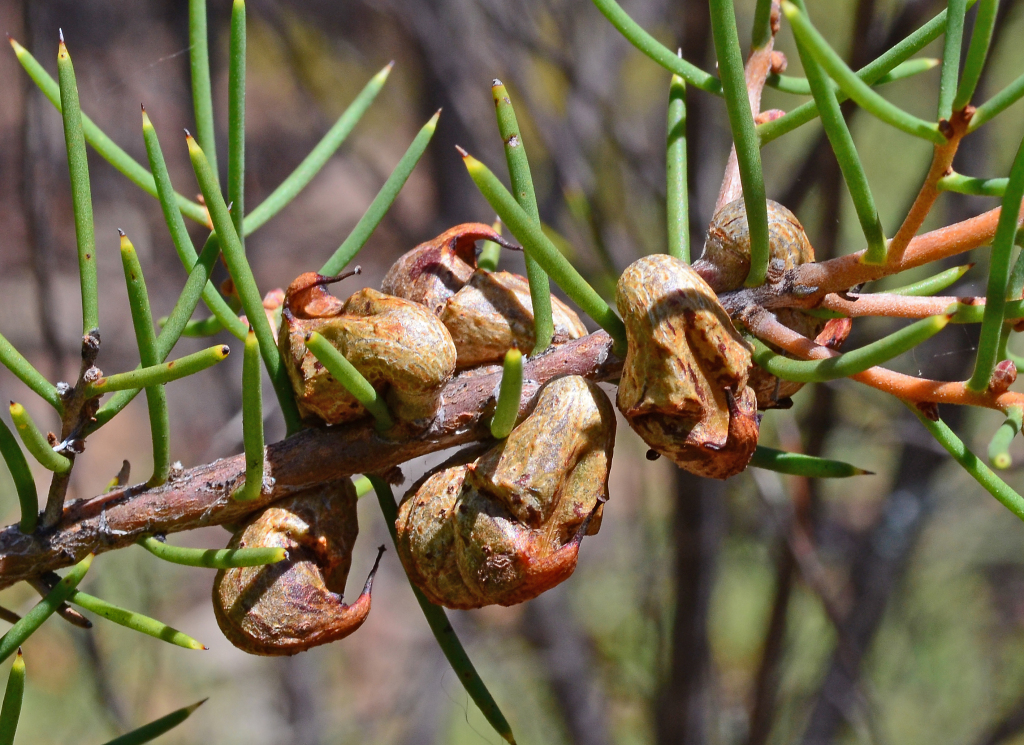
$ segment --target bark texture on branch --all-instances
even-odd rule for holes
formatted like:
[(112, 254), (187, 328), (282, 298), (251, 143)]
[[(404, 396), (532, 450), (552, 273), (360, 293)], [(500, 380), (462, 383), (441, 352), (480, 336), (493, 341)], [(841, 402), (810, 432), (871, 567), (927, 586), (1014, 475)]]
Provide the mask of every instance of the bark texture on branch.
[[(55, 529), (26, 536), (14, 524), (0, 532), (0, 588), (58, 568), (70, 566), (91, 552), (98, 553), (126, 547), (145, 535), (166, 534), (239, 521), (261, 507), (310, 486), (355, 474), (381, 472), (419, 456), (491, 437), (488, 426), (501, 376), (501, 366), (488, 366), (460, 374), (444, 388), (437, 417), (427, 430), (407, 439), (390, 440), (375, 431), (372, 419), (343, 426), (309, 429), (266, 448), (267, 485), (258, 501), (238, 502), (229, 496), (245, 479), (245, 457), (241, 454), (174, 474), (168, 483), (157, 488), (135, 485), (68, 504)], [(529, 407), (538, 388), (553, 378), (573, 374), (596, 380), (615, 379), (621, 369), (621, 361), (611, 353), (611, 338), (600, 331), (527, 361), (524, 370), (523, 410)]]

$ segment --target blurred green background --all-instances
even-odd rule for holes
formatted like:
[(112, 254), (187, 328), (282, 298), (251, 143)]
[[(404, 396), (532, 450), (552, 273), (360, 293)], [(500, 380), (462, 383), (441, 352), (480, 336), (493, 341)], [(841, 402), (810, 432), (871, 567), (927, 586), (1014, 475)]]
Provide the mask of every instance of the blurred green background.
[[(700, 480), (644, 458), (645, 446), (621, 423), (602, 533), (587, 539), (573, 579), (524, 606), (449, 614), (522, 744), (838, 743), (995, 745), (1024, 739), (1024, 527), (950, 460), (899, 403), (872, 389), (841, 381), (803, 389), (793, 409), (764, 416), (762, 443), (851, 461), (877, 474), (826, 484), (753, 470), (720, 484)], [(264, 292), (319, 266), (348, 233), (423, 121), (443, 106), (435, 141), (359, 259), (371, 287), (400, 254), (457, 222), (494, 220), (453, 150), (458, 143), (504, 174), (489, 85), (495, 76), (507, 83), (517, 108), (545, 222), (566, 239), (560, 246), (606, 295), (625, 265), (664, 246), (664, 137), (669, 74), (630, 47), (587, 0), (308, 0), (249, 0), (247, 202), (251, 209), (294, 168), (368, 79), (392, 58), (397, 64), (382, 94), (341, 150), (299, 199), (246, 244)], [(231, 647), (218, 631), (209, 603), (212, 571), (172, 566), (134, 548), (98, 557), (83, 586), (88, 592), (159, 618), (208, 644), (207, 652), (187, 652), (101, 621), (88, 633), (53, 618), (24, 647), (29, 677), (19, 743), (97, 743), (202, 697), (209, 702), (161, 743), (272, 743), (498, 743), (432, 641), (393, 551), (384, 558), (369, 620), (354, 637), (285, 660), (251, 657)], [(71, 206), (60, 118), (23, 74), (12, 52), (0, 53), (0, 330), (51, 380), (69, 380), (77, 370), (78, 290)], [(54, 72), (58, 26), (62, 28), (76, 65), (83, 110), (130, 153), (145, 162), (138, 105), (144, 103), (161, 137), (175, 184), (185, 194), (197, 192), (179, 132), (193, 123), (188, 77), (187, 2), (0, 0), (0, 24)], [(138, 364), (114, 230), (124, 228), (139, 250), (157, 315), (167, 314), (185, 279), (155, 202), (90, 152), (101, 280), (102, 369), (113, 373)], [(858, 223), (819, 126), (811, 124), (763, 149), (768, 195), (798, 213), (821, 259), (863, 248)], [(188, 467), (241, 451), (240, 353), (225, 364), (169, 386), (173, 456)], [(813, 21), (857, 68), (945, 7), (934, 0), (807, 0)], [(893, 234), (927, 170), (930, 147), (851, 110), (851, 122), (888, 234)], [(723, 101), (692, 90), (689, 105), (693, 244), (698, 254), (729, 148)], [(125, 458), (143, 475), (150, 460), (145, 404), (139, 399), (92, 439), (74, 472), (72, 498), (100, 493)], [(708, 69), (714, 68), (706, 3), (696, 0), (630, 0), (623, 7), (663, 42)], [(1004, 177), (1024, 130), (1020, 103), (966, 141), (955, 164), (969, 175)], [(958, 325), (894, 363), (898, 370), (943, 379), (963, 378), (973, 361), (974, 331)], [(1024, 71), (1024, 1), (1002, 0), (997, 42), (978, 99), (986, 98)], [(219, 151), (225, 152), (228, 0), (208, 0)], [(885, 88), (886, 95), (919, 116), (934, 118), (937, 70)], [(375, 503), (363, 500), (352, 582), (360, 582), (386, 532)], [(993, 411), (942, 412), (978, 453), (1001, 420)], [(957, 221), (994, 206), (993, 199), (943, 195), (926, 228)], [(0, 390), (52, 428), (50, 412), (3, 369)], [(181, 545), (221, 547), (229, 534), (215, 527), (173, 537)], [(17, 501), (7, 473), (0, 470), (0, 508), (7, 523), (17, 520)], [(24, 612), (36, 599), (27, 586), (0, 591), (0, 604)], [(985, 250), (978, 262), (952, 293), (983, 294)], [(885, 321), (858, 321), (851, 345), (891, 329)], [(793, 108), (802, 99), (768, 90), (763, 107)], [(402, 468), (410, 481), (445, 457), (438, 453)], [(748, 39), (754, 0), (739, 0), (741, 39)], [(784, 25), (778, 43), (800, 75), (791, 33)], [(271, 414), (267, 438), (283, 435), (279, 414)], [(183, 355), (211, 342), (185, 339), (177, 347)], [(505, 254), (502, 265), (521, 272), (521, 257)], [(1016, 466), (1006, 478), (1019, 491), (1024, 481)], [(938, 57), (942, 41), (922, 53)]]

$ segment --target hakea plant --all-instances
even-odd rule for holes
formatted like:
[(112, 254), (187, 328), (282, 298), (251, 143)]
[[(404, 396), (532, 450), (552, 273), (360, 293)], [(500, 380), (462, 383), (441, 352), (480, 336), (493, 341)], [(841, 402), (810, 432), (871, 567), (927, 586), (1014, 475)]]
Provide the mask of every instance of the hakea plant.
[[(64, 118), (82, 291), (82, 366), (75, 384), (51, 384), (0, 336), (0, 362), (55, 409), (60, 434), (44, 433), (18, 402), (9, 409), (18, 438), (0, 421), (0, 448), (21, 500), (22, 520), (0, 532), (0, 587), (26, 580), (45, 597), (24, 618), (0, 609), (12, 626), (0, 640), (0, 659), (15, 657), (0, 718), (0, 733), (9, 743), (16, 727), (26, 670), (19, 647), (53, 612), (78, 625), (91, 624), (72, 605), (186, 649), (204, 647), (180, 631), (76, 590), (95, 553), (137, 544), (166, 561), (219, 569), (213, 599), (218, 620), (232, 643), (257, 654), (288, 654), (348, 635), (367, 619), (372, 574), (354, 604), (341, 603), (356, 535), (354, 501), (372, 488), (427, 621), (468, 692), (501, 737), (514, 743), (512, 731), (447, 622), (443, 608), (520, 603), (570, 576), (584, 535), (597, 533), (606, 492), (615, 419), (599, 381), (618, 382), (618, 408), (653, 451), (698, 474), (722, 479), (751, 466), (814, 477), (847, 477), (866, 473), (852, 465), (758, 446), (761, 412), (784, 405), (802, 384), (847, 377), (895, 395), (981, 485), (1023, 520), (1024, 500), (968, 449), (939, 417), (937, 403), (997, 408), (1007, 419), (993, 437), (989, 458), (997, 469), (1009, 466), (1008, 444), (1021, 429), (1024, 395), (1009, 390), (1017, 371), (1006, 341), (1024, 318), (1024, 254), (1012, 261), (1024, 194), (1024, 146), (1003, 178), (959, 175), (952, 167), (961, 140), (1024, 96), (1024, 74), (979, 107), (971, 103), (987, 56), (999, 0), (978, 0), (976, 23), (960, 68), (964, 15), (973, 2), (959, 0), (859, 71), (852, 71), (816, 29), (803, 1), (757, 0), (751, 49), (744, 65), (732, 0), (709, 0), (719, 77), (703, 71), (658, 43), (610, 0), (593, 3), (631, 43), (672, 74), (668, 99), (666, 254), (639, 259), (618, 278), (617, 313), (556, 248), (541, 226), (525, 148), (509, 94), (498, 80), (492, 90), (512, 188), (508, 190), (484, 164), (462, 151), (470, 176), (525, 252), (527, 277), (496, 271), (500, 246), (516, 246), (487, 225), (461, 225), (411, 251), (391, 269), (382, 293), (366, 287), (342, 303), (328, 291), (377, 226), (432, 138), (438, 116), (426, 123), (351, 234), (318, 271), (301, 274), (287, 290), (260, 294), (245, 254), (244, 239), (292, 201), (339, 147), (386, 82), (390, 65), (374, 77), (294, 173), (247, 215), (244, 200), (245, 4), (233, 2), (230, 44), (227, 184), (218, 184), (204, 0), (191, 0), (189, 16), (196, 134), (185, 139), (203, 199), (196, 203), (173, 190), (153, 123), (143, 109), (142, 128), (149, 169), (132, 159), (81, 112), (71, 58), (60, 39), (57, 82), (13, 39), (16, 57)], [(171, 315), (154, 325), (140, 262), (127, 235), (121, 235), (121, 252), (141, 363), (138, 369), (109, 375), (100, 370), (96, 258), (86, 143), (142, 189), (159, 199), (175, 249), (190, 276)], [(761, 146), (819, 117), (845, 176), (867, 248), (820, 263), (793, 213), (766, 198), (759, 155)], [(164, 384), (223, 361), (227, 345), (168, 361), (178, 338), (227, 331), (243, 343), (243, 455), (184, 471), (171, 465)], [(901, 226), (888, 239), (839, 104), (848, 98), (885, 123), (934, 144), (933, 164)], [(691, 264), (686, 155), (686, 85), (724, 99), (734, 141), (703, 257)], [(145, 483), (130, 486), (127, 462), (106, 494), (65, 505), (69, 476), (91, 433), (105, 425), (141, 391), (147, 393), (155, 470)], [(981, 323), (975, 369), (967, 382), (943, 382), (900, 374), (878, 366), (928, 339), (950, 323)], [(862, 293), (862, 284), (991, 244), (986, 297), (937, 297), (964, 274), (959, 268), (887, 293)], [(935, 62), (912, 57), (941, 35), (945, 38), (935, 121), (914, 117), (881, 96), (874, 86), (929, 69)], [(1002, 197), (1002, 206), (966, 221), (917, 235), (942, 191)], [(412, 487), (399, 508), (390, 488), (396, 465), (423, 454), (474, 443)], [(920, 319), (895, 333), (852, 351), (838, 352), (856, 316)], [(218, 523), (235, 531), (228, 549), (201, 551), (168, 546), (164, 535)], [(260, 363), (268, 372), (289, 432), (284, 441), (266, 446), (262, 426)], [(792, 25), (806, 79), (785, 76), (785, 58), (772, 48), (783, 17)], [(789, 111), (759, 111), (764, 86), (812, 98)], [(196, 704), (148, 725), (120, 742), (143, 742), (185, 720)], [(23, 449), (53, 474), (43, 512)], [(575, 312), (550, 295), (551, 280), (603, 330), (587, 335)], [(223, 256), (235, 292), (226, 298), (208, 281), (217, 256)], [(185, 229), (186, 216), (212, 230), (198, 254)], [(190, 320), (201, 299), (213, 315)]]

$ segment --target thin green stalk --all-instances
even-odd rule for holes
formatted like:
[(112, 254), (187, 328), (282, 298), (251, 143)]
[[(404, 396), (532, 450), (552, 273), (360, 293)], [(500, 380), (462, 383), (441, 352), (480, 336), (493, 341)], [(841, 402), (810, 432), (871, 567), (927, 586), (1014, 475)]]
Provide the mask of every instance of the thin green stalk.
[(37, 523), (39, 506), (36, 485), (27, 461), (13, 434), (4, 421), (0, 418), (0, 454), (7, 466), (19, 498), (21, 513), (19, 528), (22, 533), (26, 535), (31, 534), (35, 530)]
[[(431, 603), (410, 580), (410, 585), (435, 638), (466, 691), (494, 729), (502, 738), (512, 745), (516, 742), (509, 724), (473, 665), (446, 616), (444, 609)], [(368, 476), (375, 492), (389, 533), (397, 550), (398, 542), (396, 524), (398, 517), (398, 509), (391, 487), (379, 477)]]
[[(862, 260), (864, 264), (881, 265), (886, 261), (887, 243), (870, 187), (851, 134), (834, 93), (832, 85), (822, 69), (804, 44), (798, 40), (798, 51), (814, 97), (825, 132), (834, 152), (850, 194), (859, 221), (867, 243), (867, 249)], [(807, 13), (803, 0), (794, 0), (794, 4), (803, 13)]]
[(244, 0), (233, 0), (230, 27), (228, 96), (229, 100), (228, 129), (228, 201), (232, 206), (231, 214), (235, 228), (244, 247), (245, 233), (243, 227), (245, 211), (244, 198), (245, 150), (246, 42), (246, 9)]
[(287, 558), (287, 551), (283, 548), (202, 549), (172, 546), (155, 537), (141, 538), (137, 543), (158, 558), (171, 563), (187, 566), (220, 569), (269, 565)]
[(88, 384), (87, 395), (91, 396), (114, 392), (162, 385), (202, 371), (226, 359), (230, 351), (227, 345), (217, 345), (169, 362), (102, 377)]
[(805, 13), (801, 12), (793, 3), (783, 0), (782, 8), (792, 26), (794, 34), (842, 90), (868, 113), (902, 131), (938, 144), (943, 144), (947, 141), (936, 123), (931, 123), (910, 114), (883, 98), (845, 64), (841, 58), (811, 24)]
[[(180, 211), (176, 207), (175, 194), (156, 131), (144, 107), (142, 111), (143, 136), (151, 169), (154, 175), (157, 195), (163, 211), (164, 218), (180, 261), (187, 271), (191, 272), (198, 259)], [(216, 318), (238, 338), (245, 340), (246, 326), (239, 319), (211, 282), (207, 281), (202, 288), (202, 294), (204, 301)], [(204, 256), (208, 249), (213, 250), (209, 244), (216, 243), (216, 252), (213, 256), (219, 255), (219, 245), (212, 234), (203, 249)]]
[(334, 276), (340, 273), (362, 248), (389, 209), (420, 159), (433, 136), (441, 111), (437, 111), (420, 130), (372, 202), (349, 235), (318, 272), (325, 276)]
[(951, 268), (923, 280), (885, 291), (889, 294), (908, 296), (925, 296), (934, 295), (946, 289), (957, 281), (974, 266), (974, 262), (966, 265)]
[(969, 104), (975, 92), (983, 70), (989, 49), (995, 25), (998, 7), (998, 0), (981, 0), (977, 11), (971, 39), (956, 95), (951, 106), (951, 111), (959, 111)]
[[(156, 337), (147, 290), (142, 269), (133, 245), (124, 233), (120, 231), (120, 248), (134, 330), (143, 368), (158, 366), (161, 360), (156, 343)], [(153, 385), (145, 388), (151, 428), (154, 469), (153, 474), (147, 483), (152, 487), (166, 482), (170, 467), (169, 439), (170, 435), (169, 416), (165, 390), (162, 385)]]
[(240, 298), (248, 320), (256, 335), (263, 360), (275, 390), (289, 434), (298, 431), (302, 426), (289, 379), (276, 343), (273, 331), (265, 314), (259, 290), (223, 197), (218, 186), (210, 163), (196, 141), (189, 135), (186, 139), (193, 167), (221, 245), (224, 258)]
[(1024, 194), (1024, 140), (1022, 140), (1012, 165), (990, 254), (989, 273), (984, 310), (974, 373), (966, 385), (969, 391), (983, 391), (988, 387), (991, 375), (998, 360), (999, 341), (1004, 321), (1011, 258), (1017, 229), (1017, 219)]
[(799, 382), (819, 382), (852, 376), (892, 359), (908, 351), (937, 333), (949, 323), (950, 315), (939, 315), (920, 320), (868, 345), (832, 358), (811, 361), (790, 359), (774, 352), (758, 339), (748, 337), (755, 347), (752, 357), (759, 366), (781, 379)]
[(667, 70), (682, 77), (690, 84), (704, 91), (717, 95), (724, 94), (720, 80), (681, 58), (660, 43), (630, 17), (625, 12), (615, 0), (593, 0), (594, 4), (607, 19), (634, 47)]
[(72, 61), (66, 47), (61, 32), (57, 62), (62, 115), (70, 178), (80, 277), (83, 325), (83, 336), (98, 327), (98, 287), (96, 257), (96, 249), (90, 179), (77, 85)]
[[(955, 312), (952, 323), (970, 324), (983, 322), (986, 305), (969, 305), (955, 302), (949, 310)], [(1018, 300), (1005, 302), (1005, 320), (1014, 320), (1024, 318), (1024, 301)]]
[(54, 451), (47, 440), (46, 436), (38, 428), (28, 413), (21, 404), (10, 402), (10, 409), (11, 417), (20, 438), (31, 455), (45, 468), (55, 473), (65, 473), (71, 469), (72, 463), (68, 458)]
[(976, 109), (968, 127), (968, 133), (972, 132), (993, 118), (1018, 101), (1024, 94), (1024, 73), (1002, 90)]
[(874, 475), (873, 472), (865, 470), (844, 462), (777, 450), (762, 446), (757, 446), (748, 466), (760, 468), (786, 474), (814, 478), (843, 478), (861, 475)]
[(306, 347), (324, 366), (328, 371), (375, 418), (377, 431), (383, 431), (393, 428), (394, 422), (383, 398), (357, 369), (326, 339), (317, 332), (311, 332), (305, 339)]
[(502, 376), (495, 411), (490, 423), (490, 430), (493, 437), (497, 439), (503, 439), (508, 437), (514, 427), (518, 417), (521, 399), (523, 382), (523, 361), (521, 352), (514, 347), (505, 354)]
[(666, 200), (667, 234), (667, 254), (685, 262), (690, 263), (689, 209), (688, 190), (686, 91), (684, 78), (673, 74), (670, 84), (667, 120), (666, 172), (667, 181)]
[(126, 734), (109, 741), (104, 745), (141, 745), (153, 740), (169, 731), (183, 722), (200, 706), (208, 699), (204, 699), (196, 703), (175, 711)]
[[(198, 303), (204, 288), (207, 284), (213, 265), (220, 253), (219, 243), (209, 241), (195, 264), (173, 310), (156, 339), (158, 356), (161, 361), (165, 360), (176, 343)], [(96, 430), (120, 412), (142, 389), (135, 389), (117, 393), (100, 408), (96, 415), (96, 422), (89, 428), (90, 432)]]
[(0, 714), (0, 745), (13, 745), (20, 717), (24, 693), (26, 672), (24, 658), (20, 647), (11, 668)]
[[(499, 131), (503, 144), (513, 193), (519, 206), (540, 226), (540, 217), (528, 159), (523, 139), (509, 94), (500, 80), (494, 79), (492, 86), (492, 92)], [(554, 331), (549, 278), (533, 257), (526, 253), (524, 257), (534, 317), (535, 343), (531, 355), (538, 355), (550, 346)]]
[[(493, 241), (485, 240), (482, 245), (481, 252), (477, 259), (477, 267), (483, 270), (492, 272), (497, 270), (499, 263), (501, 250), (501, 246)], [(492, 228), (500, 235), (501, 233), (501, 223), (499, 219), (493, 223)]]
[(94, 613), (116, 624), (183, 648), (195, 650), (206, 650), (206, 646), (185, 634), (159, 621), (109, 603), (103, 600), (80, 591), (74, 590), (68, 598), (69, 602)]
[(710, 0), (711, 23), (716, 53), (737, 160), (750, 237), (750, 269), (744, 283), (748, 288), (763, 285), (766, 278), (770, 251), (766, 197), (760, 155), (760, 145), (749, 102), (745, 78), (744, 62), (739, 43), (733, 0)]
[(244, 235), (251, 234), (277, 214), (302, 191), (340, 147), (368, 109), (384, 85), (394, 65), (393, 60), (371, 79), (314, 148), (291, 174), (254, 210), (244, 218)]
[(47, 595), (6, 632), (0, 640), (0, 662), (5, 660), (17, 651), (20, 647), (43, 623), (51, 615), (68, 599), (88, 571), (94, 557), (91, 553), (73, 567), (53, 588)]
[[(157, 192), (153, 176), (141, 165), (108, 137), (84, 112), (81, 117), (86, 142), (94, 148), (98, 154), (145, 192), (155, 197)], [(61, 112), (60, 92), (58, 84), (28, 51), (13, 39), (8, 38), (19, 61), (31, 79), (56, 109)], [(175, 201), (183, 214), (201, 224), (207, 224), (206, 211), (201, 205), (179, 194), (175, 194)]]
[(262, 492), (264, 475), (265, 449), (263, 422), (261, 370), (259, 356), (259, 346), (254, 332), (250, 330), (246, 338), (243, 363), (242, 396), (243, 438), (246, 466), (245, 483), (231, 496), (238, 501), (250, 501), (259, 497)]
[(59, 413), (63, 413), (63, 404), (56, 388), (23, 357), (4, 336), (0, 333), (0, 362), (12, 373), (34, 392), (47, 402)]
[(954, 99), (957, 95), (957, 84), (959, 72), (964, 21), (967, 5), (966, 0), (948, 0), (947, 6), (946, 27), (944, 39), (938, 103), (938, 112), (937, 119), (942, 120), (949, 120), (952, 114)]
[[(915, 76), (932, 69), (940, 64), (941, 60), (934, 58), (920, 58), (906, 61), (898, 65), (889, 72), (878, 79), (873, 85), (880, 86)], [(812, 95), (809, 83), (806, 78), (795, 77), (781, 74), (770, 74), (765, 81), (767, 85), (781, 92), (796, 95), (808, 96)], [(858, 76), (862, 77), (858, 71)]]
[[(204, 319), (191, 320), (187, 323), (182, 331), (181, 336), (185, 338), (204, 338), (213, 336), (224, 330), (224, 326), (216, 316), (210, 316)], [(161, 328), (166, 325), (168, 318), (163, 316), (157, 323)]]
[(1009, 178), (996, 178), (986, 179), (970, 177), (958, 173), (954, 173), (939, 179), (937, 185), (938, 191), (948, 191), (965, 194), (984, 196), (1004, 197)]
[(939, 443), (973, 478), (1017, 517), (1024, 520), (1024, 498), (1012, 489), (967, 448), (964, 444), (942, 420), (934, 421), (930, 420), (912, 403), (904, 402)]
[[(1024, 249), (1018, 253), (1008, 282), (1007, 295), (1007, 301), (1016, 301), (1022, 298), (1022, 294), (1024, 294)], [(1024, 230), (1018, 229), (1014, 244), (1020, 247), (1024, 248)], [(1010, 318), (1010, 307), (1008, 303), (1007, 309), (1003, 312), (1006, 318)]]
[(1017, 406), (1010, 406), (1006, 412), (1006, 421), (998, 428), (989, 445), (988, 456), (990, 463), (997, 469), (1004, 470), (1012, 466), (1012, 459), (1009, 453), (1009, 448), (1013, 440), (1022, 428), (1022, 419), (1024, 419), (1024, 408)]
[(189, 48), (193, 99), (197, 141), (211, 164), (214, 180), (217, 181), (217, 163), (215, 139), (215, 122), (213, 110), (211, 77), (209, 57), (206, 0), (188, 0), (189, 28)]
[(558, 250), (542, 230), (518, 204), (501, 182), (483, 163), (461, 150), (464, 162), (473, 180), (482, 194), (520, 242), (528, 254), (532, 254), (545, 271), (579, 307), (607, 331), (615, 341), (616, 355), (625, 355), (625, 328), (621, 320), (610, 307)]
[(773, 37), (770, 18), (773, 0), (757, 0), (752, 27), (751, 49), (763, 49)]

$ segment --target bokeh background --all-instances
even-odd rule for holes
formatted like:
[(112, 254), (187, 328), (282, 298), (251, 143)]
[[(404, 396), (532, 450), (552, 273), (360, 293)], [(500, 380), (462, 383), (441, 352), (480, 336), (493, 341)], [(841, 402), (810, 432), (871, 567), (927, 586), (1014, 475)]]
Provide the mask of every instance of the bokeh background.
[[(751, 470), (724, 483), (701, 480), (644, 457), (643, 443), (621, 425), (604, 527), (585, 542), (576, 575), (543, 597), (515, 608), (449, 614), (522, 743), (636, 744), (705, 743), (955, 743), (967, 745), (1024, 742), (1024, 527), (957, 467), (896, 401), (863, 386), (841, 381), (802, 390), (793, 409), (765, 416), (762, 443), (853, 461), (877, 474), (828, 484)], [(370, 77), (391, 59), (397, 62), (387, 86), (341, 150), (294, 203), (246, 243), (261, 289), (277, 288), (318, 265), (340, 244), (422, 123), (440, 106), (444, 109), (433, 144), (358, 260), (371, 287), (401, 253), (458, 222), (494, 220), (453, 149), (457, 143), (505, 173), (489, 87), (494, 76), (508, 84), (523, 128), (543, 217), (570, 258), (608, 296), (625, 265), (664, 246), (664, 143), (668, 74), (630, 47), (587, 0), (249, 0), (247, 202), (251, 209), (292, 170)], [(136, 548), (98, 557), (84, 589), (167, 622), (206, 642), (209, 652), (187, 652), (101, 621), (88, 633), (54, 618), (26, 644), (28, 686), (19, 743), (98, 743), (202, 697), (211, 700), (161, 743), (271, 743), (498, 743), (437, 649), (392, 551), (385, 555), (369, 622), (352, 638), (287, 659), (249, 657), (223, 640), (210, 609), (211, 571), (172, 566)], [(71, 379), (77, 368), (79, 301), (70, 198), (60, 118), (6, 50), (0, 50), (0, 330), (52, 380)], [(145, 163), (138, 104), (144, 103), (160, 135), (177, 189), (196, 193), (181, 130), (192, 125), (185, 0), (0, 0), (0, 24), (55, 73), (57, 29), (62, 27), (76, 65), (83, 109), (126, 150)], [(90, 152), (101, 284), (102, 369), (112, 373), (138, 364), (117, 247), (116, 227), (125, 229), (139, 250), (157, 315), (168, 313), (185, 279), (156, 203)], [(769, 196), (796, 210), (821, 258), (862, 248), (856, 219), (820, 127), (812, 123), (763, 150)], [(187, 467), (241, 451), (240, 354), (220, 366), (169, 386), (173, 456)], [(857, 68), (945, 7), (936, 0), (808, 0), (814, 22)], [(849, 109), (848, 114), (889, 235), (896, 229), (928, 166), (930, 147)], [(699, 253), (729, 147), (723, 101), (696, 91), (689, 96), (693, 244)], [(74, 472), (73, 498), (99, 493), (127, 458), (139, 478), (151, 467), (146, 409), (140, 398), (90, 441)], [(715, 67), (705, 1), (625, 0), (624, 8), (667, 45), (708, 69)], [(1020, 103), (964, 143), (956, 166), (970, 175), (1004, 176), (1024, 129)], [(1024, 71), (1024, 1), (1003, 0), (992, 58), (978, 98), (987, 97)], [(894, 364), (904, 371), (955, 380), (969, 371), (976, 336), (957, 326)], [(229, 1), (208, 0), (219, 151), (224, 162)], [(350, 584), (360, 583), (386, 530), (372, 499), (360, 503), (360, 531)], [(934, 117), (938, 69), (886, 89), (899, 104), (924, 117)], [(1000, 421), (997, 413), (942, 411), (979, 453)], [(927, 227), (962, 219), (992, 206), (991, 200), (944, 195)], [(51, 412), (3, 369), (0, 390), (52, 427)], [(229, 534), (215, 527), (172, 538), (183, 546), (222, 547)], [(985, 251), (954, 292), (983, 295)], [(36, 599), (27, 586), (0, 591), (0, 604), (24, 612)], [(17, 502), (8, 474), (0, 468), (0, 512), (13, 523)], [(887, 322), (860, 321), (852, 345), (891, 329)], [(753, 0), (737, 1), (741, 38), (748, 38)], [(791, 108), (801, 100), (769, 90), (764, 107)], [(801, 74), (791, 35), (784, 26), (778, 44)], [(444, 457), (439, 454), (403, 467), (410, 480)], [(271, 410), (267, 437), (281, 437), (280, 416)], [(210, 342), (185, 339), (175, 353), (193, 352)], [(1006, 477), (1019, 490), (1024, 480), (1016, 467)]]

